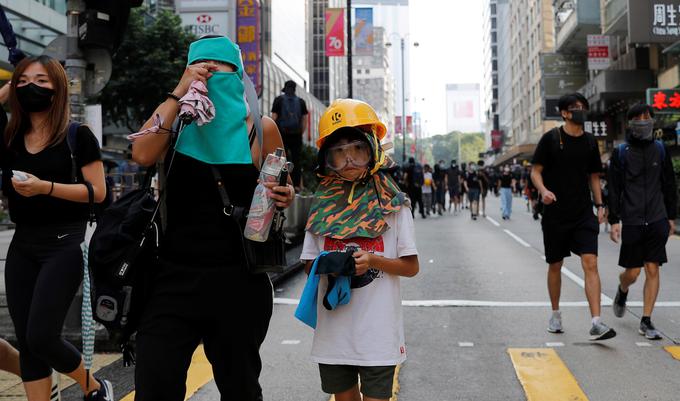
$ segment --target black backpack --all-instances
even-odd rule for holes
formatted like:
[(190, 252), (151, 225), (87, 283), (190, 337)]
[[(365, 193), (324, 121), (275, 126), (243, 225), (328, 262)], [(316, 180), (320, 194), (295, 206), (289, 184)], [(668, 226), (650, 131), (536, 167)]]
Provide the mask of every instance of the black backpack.
[(130, 342), (130, 338), (137, 328), (143, 304), (149, 268), (156, 260), (160, 231), (157, 219), (159, 206), (151, 186), (151, 181), (156, 169), (150, 168), (141, 187), (124, 195), (106, 208), (97, 220), (97, 226), (90, 243), (88, 260), (91, 273), (92, 303), (93, 319), (104, 326), (113, 340), (120, 345), (126, 367), (134, 363), (134, 355)]
[(417, 163), (413, 165), (413, 184), (416, 186), (422, 186), (424, 183), (424, 174), (423, 167), (418, 163)]
[(292, 131), (301, 130), (302, 109), (301, 104), (301, 100), (296, 96), (287, 94), (282, 96), (281, 103), (281, 112), (276, 121), (280, 128)]

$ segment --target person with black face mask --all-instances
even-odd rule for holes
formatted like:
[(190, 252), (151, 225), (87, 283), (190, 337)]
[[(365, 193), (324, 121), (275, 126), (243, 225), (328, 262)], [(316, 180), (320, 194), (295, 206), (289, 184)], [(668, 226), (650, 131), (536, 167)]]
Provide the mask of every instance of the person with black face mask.
[(461, 172), (458, 165), (456, 160), (452, 160), (450, 168), (447, 169), (447, 184), (450, 198), (449, 199), (449, 212), (451, 212), (451, 204), (453, 204), (453, 213), (457, 214), (460, 209), (460, 182)]
[[(599, 224), (605, 220), (599, 177), (602, 167), (598, 146), (594, 136), (583, 129), (589, 107), (588, 102), (583, 95), (577, 93), (563, 96), (559, 101), (559, 109), (566, 124), (544, 134), (537, 146), (532, 162), (533, 166), (531, 178), (541, 197), (544, 205), (542, 227), (546, 261), (549, 265), (548, 286), (553, 313), (549, 321), (548, 332), (562, 333), (562, 324), (559, 302), (561, 287), (561, 269), (564, 258), (570, 256), (572, 252), (580, 256), (584, 273), (586, 294), (592, 318), (590, 340), (605, 340), (615, 336), (616, 332), (601, 321), (600, 314), (601, 285), (597, 264)], [(593, 213), (593, 201), (597, 211), (597, 217)]]
[(616, 243), (621, 242), (619, 265), (625, 269), (619, 276), (620, 282), (613, 305), (614, 314), (620, 318), (625, 314), (628, 291), (631, 285), (636, 282), (644, 266), (645, 278), (643, 304), (643, 313), (638, 332), (651, 340), (659, 340), (663, 337), (651, 322), (651, 316), (658, 293), (660, 284), (659, 267), (668, 261), (665, 246), (670, 235), (674, 234), (677, 205), (677, 190), (675, 176), (670, 156), (662, 142), (654, 140), (654, 115), (652, 107), (646, 104), (637, 104), (630, 109), (627, 116), (629, 120), (626, 141), (613, 150), (608, 172), (609, 178), (609, 200), (610, 210), (609, 221), (612, 226), (610, 237)]
[[(67, 136), (70, 115), (67, 76), (59, 61), (46, 56), (26, 58), (18, 64), (11, 80), (8, 100), (11, 116), (4, 134), (1, 156), (3, 193), (7, 196), (10, 216), (16, 227), (7, 255), (5, 274), (8, 309), (14, 324), (20, 352), (21, 375), (29, 401), (50, 399), (52, 369), (70, 376), (80, 384), (86, 400), (113, 400), (111, 382), (95, 379), (85, 368), (80, 352), (71, 344), (62, 339), (61, 332), (65, 317), (82, 279), (83, 259), (81, 248), (89, 212), (89, 192), (85, 182), (92, 186), (95, 202), (102, 202), (106, 195), (105, 175), (99, 145), (91, 130), (83, 125), (75, 131), (74, 166)], [(75, 171), (77, 183), (72, 179)]]

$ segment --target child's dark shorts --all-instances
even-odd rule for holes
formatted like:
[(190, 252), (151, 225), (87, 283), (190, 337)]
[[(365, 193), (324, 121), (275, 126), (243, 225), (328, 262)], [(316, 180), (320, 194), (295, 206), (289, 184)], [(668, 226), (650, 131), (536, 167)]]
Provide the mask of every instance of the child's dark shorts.
[(360, 392), (367, 397), (379, 399), (388, 399), (392, 397), (393, 383), (396, 366), (369, 366), (335, 365), (319, 364), (322, 389), (325, 393), (332, 394), (341, 393), (350, 389), (358, 383), (360, 377), (361, 385)]

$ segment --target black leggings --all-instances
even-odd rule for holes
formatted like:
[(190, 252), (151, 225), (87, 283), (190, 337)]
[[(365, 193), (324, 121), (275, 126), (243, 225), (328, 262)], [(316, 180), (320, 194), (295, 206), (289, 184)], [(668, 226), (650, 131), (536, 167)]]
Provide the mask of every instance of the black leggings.
[(262, 366), (259, 349), (266, 336), (272, 311), (273, 293), (271, 283), (266, 273), (252, 275), (221, 270), (201, 270), (162, 262), (152, 280), (153, 284), (142, 318), (136, 339), (137, 351), (137, 360), (135, 372), (135, 401), (183, 401), (185, 396), (187, 372), (195, 349), (202, 341), (206, 356), (212, 366), (214, 378), (223, 400), (255, 401), (262, 400), (262, 392), (259, 382), (259, 377)]
[(81, 355), (75, 347), (61, 338), (62, 327), (67, 313), (82, 279), (82, 252), (80, 247), (84, 234), (85, 222), (77, 224), (42, 226), (26, 226), (18, 225), (8, 251), (5, 269), (6, 292), (9, 311), (14, 324), (19, 346), (20, 356), (21, 375), (24, 382), (48, 378), (51, 374), (51, 367), (62, 373), (69, 373), (77, 369), (81, 362)]

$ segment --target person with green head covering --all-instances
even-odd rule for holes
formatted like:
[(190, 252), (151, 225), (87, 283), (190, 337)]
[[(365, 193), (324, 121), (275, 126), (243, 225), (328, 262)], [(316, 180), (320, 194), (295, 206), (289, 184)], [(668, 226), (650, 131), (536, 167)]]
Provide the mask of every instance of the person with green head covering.
[[(161, 121), (157, 133), (140, 137), (133, 144), (133, 160), (144, 166), (151, 166), (165, 158), (167, 167), (174, 155), (164, 188), (166, 228), (160, 241), (158, 265), (150, 267), (149, 287), (137, 335), (136, 401), (158, 400), (169, 401), (184, 401), (186, 372), (195, 350), (201, 342), (213, 370), (215, 381), (223, 399), (263, 400), (259, 377), (262, 365), (258, 350), (266, 335), (272, 311), (272, 286), (266, 273), (253, 274), (247, 271), (240, 226), (224, 214), (214, 170), (222, 177), (221, 181), (233, 206), (249, 208), (259, 175), (259, 162), (283, 144), (275, 122), (248, 108), (244, 96), (244, 74), (240, 48), (228, 38), (211, 36), (199, 39), (190, 45), (185, 72), (174, 89), (158, 107), (140, 132)], [(186, 95), (193, 81), (201, 81), (208, 90), (207, 96), (215, 106), (215, 116), (210, 122), (200, 125), (192, 121), (174, 138), (168, 134), (178, 117), (179, 99)], [(288, 208), (294, 197), (293, 185), (282, 186), (266, 184), (278, 207)], [(264, 138), (262, 147), (257, 141), (254, 120), (261, 117)]]

